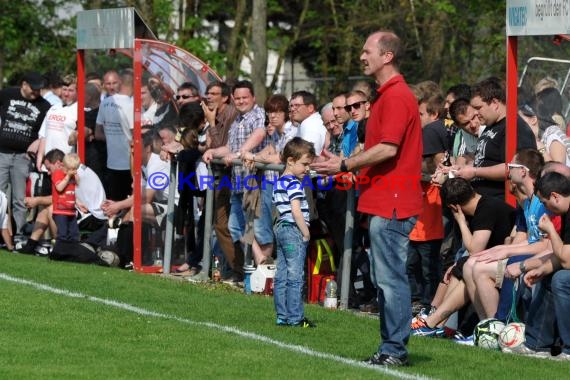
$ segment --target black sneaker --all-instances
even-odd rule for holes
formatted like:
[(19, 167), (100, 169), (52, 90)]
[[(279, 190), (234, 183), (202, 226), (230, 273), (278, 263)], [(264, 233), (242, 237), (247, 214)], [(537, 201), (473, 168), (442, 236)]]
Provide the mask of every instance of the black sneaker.
[(306, 318), (304, 318), (304, 319), (297, 323), (293, 324), (290, 325), (294, 327), (309, 328), (314, 328), (318, 327), (314, 323), (310, 321)]
[(235, 274), (232, 274), (230, 277), (222, 279), (222, 283), (235, 287), (243, 287), (243, 277), (239, 276)]
[(378, 302), (375, 299), (370, 302), (359, 306), (360, 311), (363, 312), (373, 314), (378, 314), (379, 312)]
[(400, 358), (377, 352), (369, 358), (364, 360), (363, 362), (370, 365), (391, 366), (409, 366), (409, 362), (407, 356), (404, 356)]
[(15, 248), (15, 251), (22, 254), (33, 255), (37, 254), (35, 250), (38, 244), (38, 241), (36, 241), (29, 239), (26, 243), (26, 244), (20, 246), (20, 248)]

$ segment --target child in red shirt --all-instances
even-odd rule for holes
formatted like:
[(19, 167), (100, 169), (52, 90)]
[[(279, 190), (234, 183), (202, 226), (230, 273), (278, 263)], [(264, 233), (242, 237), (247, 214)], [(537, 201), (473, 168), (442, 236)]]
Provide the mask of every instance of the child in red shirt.
[(79, 241), (79, 233), (76, 216), (75, 199), (75, 188), (78, 183), (77, 170), (81, 163), (78, 155), (74, 153), (68, 153), (63, 160), (63, 170), (59, 169), (54, 170), (52, 174), (52, 194), (53, 218), (57, 227), (57, 241)]

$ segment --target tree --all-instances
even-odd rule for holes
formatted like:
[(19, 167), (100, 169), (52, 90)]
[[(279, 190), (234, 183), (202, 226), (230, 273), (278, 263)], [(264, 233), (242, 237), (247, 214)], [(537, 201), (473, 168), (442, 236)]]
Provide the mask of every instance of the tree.
[(74, 1), (56, 0), (39, 2), (31, 0), (24, 0), (16, 2), (3, 2), (2, 16), (0, 20), (0, 87), (7, 83), (15, 85), (23, 72), (29, 70), (44, 72), (55, 70), (61, 73), (68, 73), (74, 71), (74, 49), (75, 43), (74, 20), (62, 19), (57, 10), (74, 5)]
[[(301, 62), (312, 77), (319, 78), (315, 88), (308, 88), (325, 100), (336, 92), (348, 90), (354, 78), (362, 76), (359, 58), (361, 47), (368, 34), (380, 28), (394, 30), (404, 41), (403, 72), (410, 83), (431, 79), (445, 88), (458, 82), (473, 83), (489, 75), (505, 77), (505, 3), (494, 0), (290, 0), (219, 0), (215, 1), (181, 0), (175, 2), (168, 0), (24, 0), (17, 2), (4, 2), (0, 24), (0, 84), (27, 69), (56, 70), (67, 73), (75, 68), (75, 19), (62, 19), (56, 10), (61, 7), (82, 5), (86, 9), (110, 8), (133, 5), (158, 37), (189, 51), (204, 61), (229, 82), (251, 75), (260, 103), (264, 100), (264, 90), (260, 88), (269, 82), (266, 92), (271, 93), (277, 90), (278, 79), (286, 59), (291, 58)], [(549, 43), (543, 38), (526, 40), (521, 46), (521, 55), (527, 57), (536, 51), (540, 55), (551, 55), (543, 51)], [(277, 64), (274, 72), (265, 77), (268, 49), (277, 54)], [(250, 57), (255, 68), (251, 74), (239, 71), (243, 57)], [(568, 43), (560, 49), (559, 56), (568, 57)]]
[(255, 93), (259, 100), (257, 101), (264, 101), (266, 98), (267, 61), (268, 56), (267, 45), (267, 5), (265, 0), (253, 0), (252, 21), (252, 79)]

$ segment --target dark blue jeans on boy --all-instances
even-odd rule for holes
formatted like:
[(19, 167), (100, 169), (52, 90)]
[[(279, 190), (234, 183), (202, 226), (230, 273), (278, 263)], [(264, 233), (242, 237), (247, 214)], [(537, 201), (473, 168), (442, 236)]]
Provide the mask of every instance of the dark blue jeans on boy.
[(53, 214), (53, 218), (55, 223), (57, 227), (57, 240), (62, 241), (70, 241), (79, 242), (79, 232), (76, 215), (63, 215)]
[(296, 224), (284, 222), (278, 222), (274, 228), (276, 240), (276, 252), (277, 258), (276, 271), (273, 285), (274, 301), (277, 317), (277, 324), (287, 324), (292, 325), (300, 323), (304, 318), (304, 306), (302, 293), (304, 282), (304, 267), (308, 241), (303, 241), (303, 237), (299, 229)]

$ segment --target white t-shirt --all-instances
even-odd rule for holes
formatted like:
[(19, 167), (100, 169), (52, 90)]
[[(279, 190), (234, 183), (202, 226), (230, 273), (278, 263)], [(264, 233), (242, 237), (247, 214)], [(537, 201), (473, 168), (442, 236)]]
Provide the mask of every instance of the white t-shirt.
[(75, 192), (76, 199), (84, 205), (95, 218), (102, 220), (106, 220), (107, 218), (101, 208), (101, 204), (106, 200), (106, 196), (104, 188), (101, 181), (95, 172), (88, 167), (82, 164), (79, 168), (77, 172), (79, 179), (79, 183), (76, 187)]
[(298, 127), (290, 121), (287, 121), (284, 126), (283, 131), (285, 135), (285, 139), (287, 142), (291, 140), (294, 137), (298, 135)]
[(76, 130), (77, 124), (77, 101), (69, 106), (55, 105), (49, 109), (43, 121), (40, 129), (37, 135), (41, 138), (45, 138), (45, 153), (57, 148), (66, 154), (72, 152), (73, 146), (68, 145), (68, 139), (71, 133)]
[(312, 142), (314, 145), (316, 155), (319, 156), (321, 153), (324, 147), (326, 135), (326, 128), (323, 123), (322, 119), (319, 113), (315, 112), (304, 120), (300, 125), (298, 129), (297, 136), (302, 138), (307, 141)]
[(151, 125), (153, 124), (153, 122), (157, 108), (157, 103), (153, 101), (152, 105), (146, 110), (143, 113), (141, 117), (141, 124), (142, 126)]
[(570, 166), (570, 138), (562, 131), (558, 125), (552, 125), (546, 129), (542, 137), (542, 141), (545, 146), (547, 151), (550, 152), (550, 148), (553, 142), (557, 141), (562, 144), (566, 151), (566, 156), (565, 165)]
[(96, 123), (103, 126), (103, 130), (106, 138), (107, 152), (107, 168), (115, 170), (130, 170), (130, 141), (132, 138), (132, 131), (134, 124), (133, 115), (134, 109), (132, 97), (120, 94), (115, 94), (104, 99), (99, 108)]
[(8, 227), (8, 218), (9, 220), (7, 213), (7, 198), (5, 194), (5, 193), (0, 191), (0, 221), (1, 229), (7, 229)]
[[(148, 186), (147, 182), (149, 178), (155, 173), (162, 173), (169, 177), (170, 175), (170, 161), (163, 161), (158, 154), (152, 153), (146, 166), (143, 165), (142, 169), (143, 171), (143, 175), (141, 178), (143, 182), (142, 185), (143, 190)], [(169, 190), (169, 186), (167, 186), (162, 190), (155, 189), (154, 201), (164, 203), (168, 202)], [(175, 204), (178, 204), (179, 194), (176, 188), (175, 200)]]
[(41, 96), (46, 100), (53, 106), (58, 105), (62, 106), (63, 104), (61, 98), (56, 95), (50, 90), (49, 91), (45, 93), (45, 94)]

